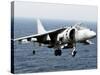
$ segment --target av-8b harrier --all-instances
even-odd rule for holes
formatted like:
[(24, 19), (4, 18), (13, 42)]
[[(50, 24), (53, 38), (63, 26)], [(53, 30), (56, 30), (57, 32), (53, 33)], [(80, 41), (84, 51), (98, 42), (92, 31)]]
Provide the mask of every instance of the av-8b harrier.
[[(71, 54), (73, 58), (76, 54), (77, 53), (76, 48), (76, 43), (92, 44), (92, 42), (88, 39), (91, 39), (95, 37), (96, 37), (96, 33), (90, 29), (85, 27), (80, 26), (80, 24), (76, 24), (72, 26), (68, 27), (59, 28), (54, 30), (46, 31), (43, 26), (40, 20), (38, 18), (37, 23), (37, 28), (38, 34), (32, 35), (27, 36), (14, 39), (14, 41), (25, 42), (35, 42), (39, 43), (39, 46), (43, 46), (40, 44), (43, 44), (47, 46), (49, 48), (53, 48), (54, 50), (54, 55), (57, 56), (61, 56), (63, 48), (64, 49), (72, 48), (72, 52)], [(35, 53), (35, 50), (32, 52)]]

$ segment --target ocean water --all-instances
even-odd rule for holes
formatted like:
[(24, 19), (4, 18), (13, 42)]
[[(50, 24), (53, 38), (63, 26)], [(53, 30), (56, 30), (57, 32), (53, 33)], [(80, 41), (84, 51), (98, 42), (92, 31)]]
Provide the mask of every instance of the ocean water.
[[(41, 72), (58, 71), (76, 70), (91, 69), (96, 69), (97, 67), (97, 38), (92, 39), (90, 40), (95, 44), (89, 45), (85, 45), (77, 43), (77, 53), (75, 57), (73, 58), (71, 55), (71, 49), (63, 49), (62, 51), (62, 55), (60, 56), (54, 56), (54, 50), (52, 48), (42, 47), (38, 47), (38, 43), (37, 42), (35, 47), (31, 41), (31, 43), (23, 44), (19, 44), (18, 42), (14, 42), (14, 73), (26, 73)], [(18, 18), (14, 20), (14, 38), (16, 38), (33, 34), (36, 34), (37, 32), (37, 24), (35, 19), (30, 19)], [(55, 29), (60, 27), (69, 26), (73, 25), (79, 21), (74, 21), (58, 20), (51, 20), (41, 19), (41, 21), (44, 27), (47, 31), (50, 30)], [(95, 31), (96, 32), (97, 23), (95, 22), (84, 22), (83, 20), (83, 26), (88, 27)], [(32, 53), (33, 49), (36, 49), (36, 53), (34, 56)]]

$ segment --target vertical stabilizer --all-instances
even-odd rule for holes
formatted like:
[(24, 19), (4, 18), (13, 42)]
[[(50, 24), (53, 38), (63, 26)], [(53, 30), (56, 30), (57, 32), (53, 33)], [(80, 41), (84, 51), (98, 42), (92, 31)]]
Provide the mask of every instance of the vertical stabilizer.
[(42, 34), (46, 32), (39, 18), (37, 21), (37, 32), (38, 34)]

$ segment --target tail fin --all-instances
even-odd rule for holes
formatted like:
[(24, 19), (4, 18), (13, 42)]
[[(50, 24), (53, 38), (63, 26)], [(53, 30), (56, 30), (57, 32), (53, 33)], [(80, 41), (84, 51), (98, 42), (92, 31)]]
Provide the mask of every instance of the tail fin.
[(47, 32), (46, 31), (43, 26), (39, 18), (37, 21), (37, 33), (40, 34)]

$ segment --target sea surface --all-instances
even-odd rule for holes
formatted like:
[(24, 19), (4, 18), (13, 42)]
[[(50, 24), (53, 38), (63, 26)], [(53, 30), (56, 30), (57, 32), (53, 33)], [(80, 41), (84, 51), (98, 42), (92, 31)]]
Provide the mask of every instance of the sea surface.
[[(62, 51), (62, 55), (60, 56), (54, 56), (54, 50), (52, 48), (48, 48), (44, 46), (39, 48), (38, 43), (35, 43), (35, 47), (33, 43), (33, 42), (25, 44), (20, 44), (16, 41), (15, 43), (14, 41), (14, 73), (25, 73), (42, 72), (59, 71), (75, 70), (92, 69), (96, 69), (97, 67), (97, 38), (92, 39), (90, 40), (95, 44), (89, 45), (85, 45), (77, 43), (77, 53), (75, 57), (72, 57), (71, 54), (71, 49), (63, 49)], [(14, 21), (14, 38), (17, 38), (29, 35), (36, 34), (37, 32), (37, 24), (36, 19), (31, 19), (19, 18), (15, 18)], [(82, 22), (82, 26), (88, 27), (96, 32), (97, 27), (97, 23), (96, 22), (80, 21), (76, 21), (60, 20), (41, 19), (41, 21), (44, 27), (47, 31), (49, 30), (56, 29), (62, 27), (68, 26), (72, 26), (77, 23), (80, 22)], [(36, 54), (34, 56), (32, 52), (34, 48), (36, 50)]]

